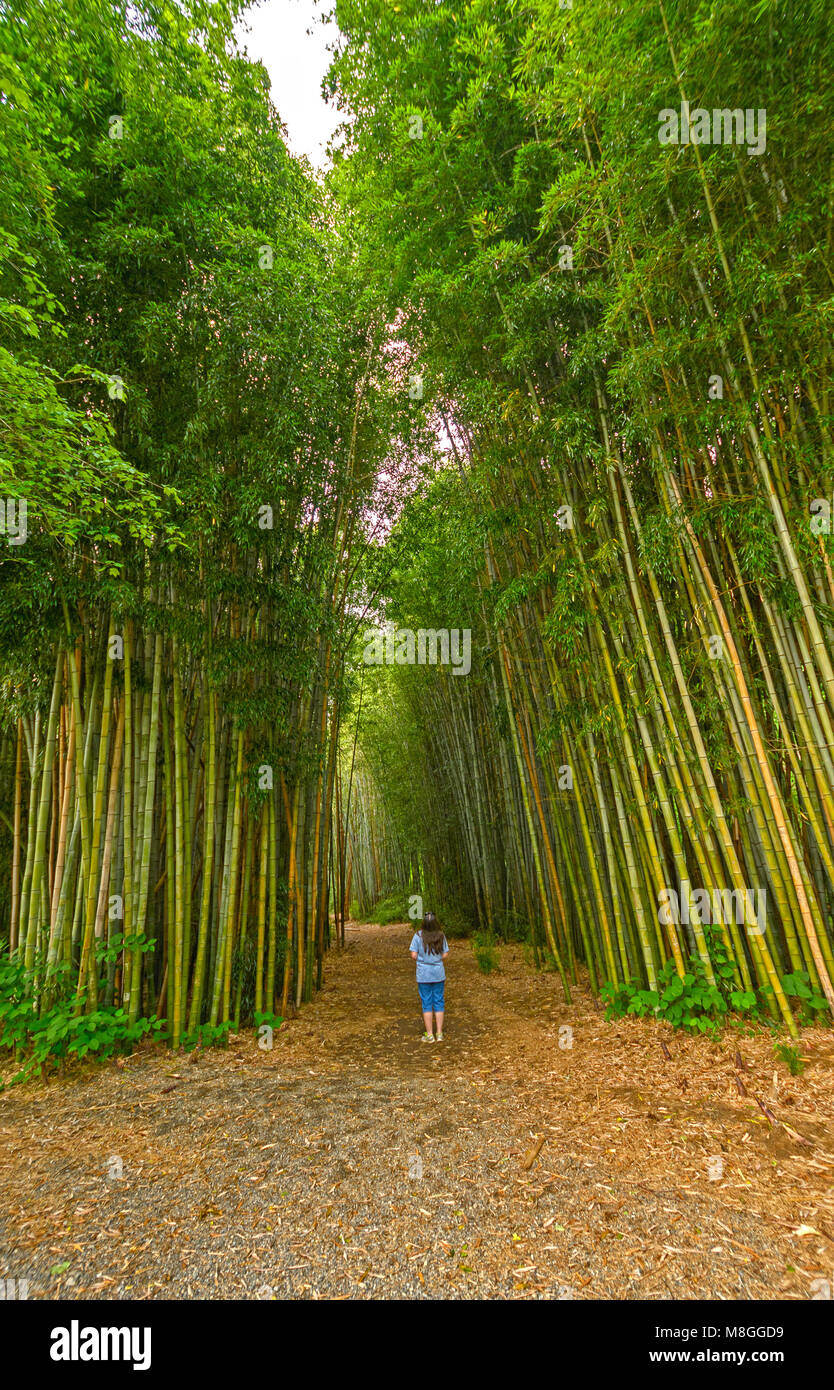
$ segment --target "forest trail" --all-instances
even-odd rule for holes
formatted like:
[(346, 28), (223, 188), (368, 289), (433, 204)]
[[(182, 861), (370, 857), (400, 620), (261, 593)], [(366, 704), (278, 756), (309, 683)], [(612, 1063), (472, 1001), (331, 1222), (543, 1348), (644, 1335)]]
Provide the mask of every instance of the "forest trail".
[[(151, 1298), (801, 1298), (813, 1297), (814, 1279), (831, 1279), (834, 1262), (834, 1044), (821, 1031), (804, 1033), (805, 1075), (777, 1077), (770, 1038), (685, 1038), (643, 1020), (609, 1025), (587, 992), (566, 1008), (557, 976), (531, 972), (519, 947), (502, 948), (500, 972), (482, 976), (467, 942), (452, 940), (448, 968), (446, 1041), (425, 1046), (408, 946), (411, 925), (351, 925), (344, 950), (326, 955), (324, 990), (278, 1033), (269, 1053), (241, 1034), (227, 1052), (171, 1056), (154, 1049), (0, 1096), (0, 1273), (30, 1279), (30, 1297)], [(735, 1048), (742, 1054), (744, 1098), (736, 1088)]]

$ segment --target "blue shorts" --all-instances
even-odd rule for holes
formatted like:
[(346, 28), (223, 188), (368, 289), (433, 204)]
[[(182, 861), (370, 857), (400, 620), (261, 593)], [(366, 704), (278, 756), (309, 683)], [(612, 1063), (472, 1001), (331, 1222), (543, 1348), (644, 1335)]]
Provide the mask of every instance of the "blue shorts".
[(444, 1002), (445, 980), (433, 982), (418, 982), (418, 988), (420, 995), (422, 1012), (444, 1012), (445, 1007)]

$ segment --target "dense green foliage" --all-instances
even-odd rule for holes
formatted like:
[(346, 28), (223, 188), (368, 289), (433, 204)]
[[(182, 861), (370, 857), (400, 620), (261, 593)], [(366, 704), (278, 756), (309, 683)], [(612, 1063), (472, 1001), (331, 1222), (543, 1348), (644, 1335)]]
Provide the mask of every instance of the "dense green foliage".
[[(0, 933), (24, 968), (35, 1017), (44, 1018), (69, 977), (78, 1011), (125, 1008), (130, 1024), (160, 1014), (174, 1043), (223, 1034), (244, 1019), (282, 1016), (311, 993), (330, 932), (332, 805), (341, 711), (353, 678), (343, 663), (357, 622), (353, 595), (373, 588), (379, 548), (369, 542), (391, 505), (377, 472), (409, 469), (409, 414), (383, 350), (385, 336), (349, 272), (351, 248), (321, 187), (287, 151), (264, 69), (239, 56), (231, 35), (240, 6), (231, 2), (123, 5), (115, 0), (25, 0), (2, 12), (2, 204), (0, 208), (0, 495), (27, 508), (26, 537), (0, 551)], [(94, 962), (108, 948), (101, 978)]]
[[(385, 668), (360, 745), (379, 823), (387, 817), (396, 849), (378, 877), (393, 889), (402, 845), (438, 913), (451, 901), (486, 930), (528, 921), (537, 953), (554, 958), (566, 985), (583, 961), (592, 981), (662, 993), (667, 960), (681, 980), (694, 956), (709, 991), (717, 987), (718, 943), (730, 962), (736, 995), (763, 997), (768, 1014), (797, 1026), (781, 977), (804, 973), (834, 1011), (833, 582), (825, 500), (832, 496), (832, 123), (827, 94), (834, 49), (831, 6), (733, 0), (609, 0), (443, 3), (338, 0), (343, 42), (330, 78), (352, 118), (334, 179), (354, 223), (364, 277), (377, 285), (446, 443), (447, 468), (401, 517), (407, 560), (392, 576), (382, 617), (396, 626), (472, 627), (472, 675), (406, 666)], [(661, 143), (660, 132), (684, 102), (718, 117), (717, 143)]]
[(39, 1012), (34, 1006), (26, 970), (20, 962), (0, 959), (0, 1057), (5, 1052), (22, 1063), (18, 1071), (12, 1073), (11, 1082), (19, 1083), (34, 1075), (44, 1075), (57, 1065), (62, 1066), (66, 1061), (91, 1056), (105, 1058), (121, 1051), (130, 1051), (135, 1044), (148, 1035), (158, 1037), (164, 1027), (155, 1016), (130, 1021), (123, 1008), (101, 1006), (82, 1014), (76, 1010), (72, 994), (66, 994)]
[[(119, 1043), (156, 1018), (174, 1045), (222, 1039), (243, 1021), (271, 1025), (311, 996), (331, 934), (341, 941), (347, 907), (399, 920), (423, 899), (450, 932), (472, 929), (486, 969), (499, 939), (528, 939), (534, 961), (559, 972), (567, 995), (581, 968), (612, 1008), (649, 1011), (685, 1024), (753, 1011), (792, 1030), (834, 1005), (834, 579), (831, 536), (834, 187), (829, 91), (834, 35), (825, 0), (621, 0), (336, 0), (342, 38), (327, 82), (347, 117), (326, 182), (288, 154), (263, 70), (236, 49), (237, 0), (19, 0), (0, 9), (0, 654), (0, 927), (32, 1036), (75, 1037), (82, 1014)], [(416, 662), (404, 638), (395, 664), (367, 664), (368, 627), (467, 636), (466, 661)], [(663, 143), (659, 133), (688, 106), (711, 113), (716, 143)]]

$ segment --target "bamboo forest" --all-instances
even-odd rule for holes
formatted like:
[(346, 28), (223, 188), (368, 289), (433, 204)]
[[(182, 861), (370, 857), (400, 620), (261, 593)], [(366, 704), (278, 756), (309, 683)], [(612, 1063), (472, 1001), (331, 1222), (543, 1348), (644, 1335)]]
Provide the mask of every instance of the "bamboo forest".
[[(783, 1359), (784, 1304), (834, 1297), (834, 117), (834, 13), (826, 0), (189, 0), (0, 0), (0, 1135), (0, 1296), (22, 1299), (470, 1299), (779, 1301), (742, 1347), (704, 1326), (700, 1359)], [(108, 1359), (107, 1343), (74, 1322), (51, 1359)], [(665, 1311), (636, 1335), (643, 1362), (659, 1337), (684, 1335)], [(316, 112), (330, 123), (319, 146), (304, 135)]]

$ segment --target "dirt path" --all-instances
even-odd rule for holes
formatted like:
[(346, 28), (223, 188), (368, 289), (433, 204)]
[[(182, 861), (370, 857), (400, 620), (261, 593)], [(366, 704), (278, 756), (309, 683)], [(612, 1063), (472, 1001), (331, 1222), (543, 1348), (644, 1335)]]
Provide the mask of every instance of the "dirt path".
[[(791, 1079), (765, 1035), (721, 1042), (682, 1038), (645, 1021), (608, 1025), (587, 994), (565, 1007), (557, 978), (529, 972), (517, 947), (502, 950), (500, 973), (482, 976), (465, 941), (451, 943), (445, 1043), (424, 1046), (406, 926), (348, 928), (346, 951), (329, 956), (323, 992), (261, 1052), (249, 1035), (195, 1061), (150, 1049), (61, 1080), (0, 1095), (0, 1274), (30, 1280), (30, 1297), (187, 1297), (808, 1298), (834, 1280), (834, 1047), (829, 1033), (805, 1034), (805, 1075)], [(736, 1084), (735, 1047), (744, 1061), (742, 1097)]]

